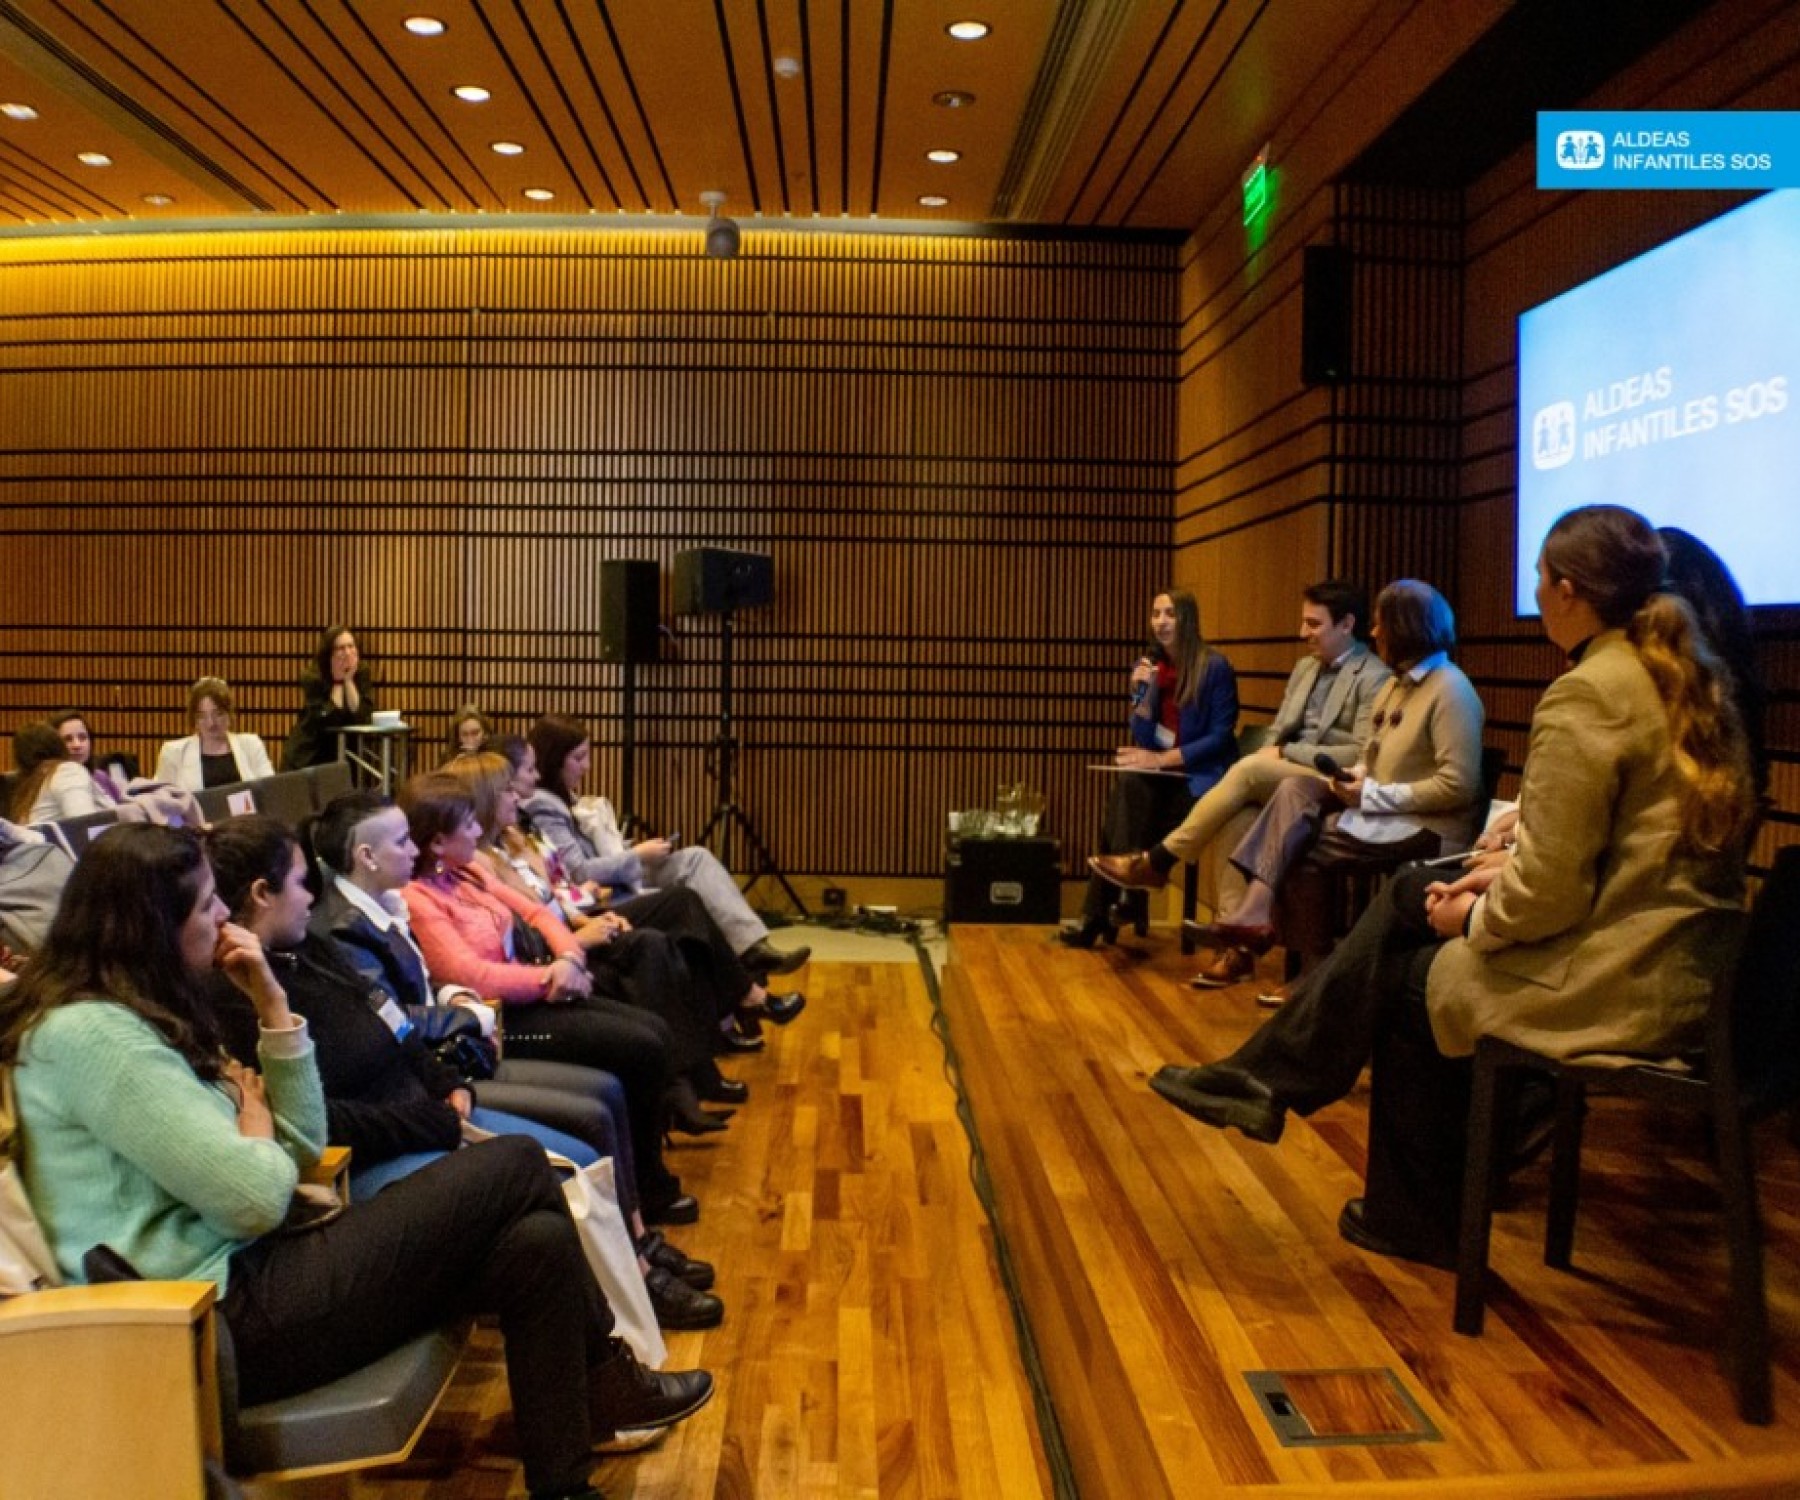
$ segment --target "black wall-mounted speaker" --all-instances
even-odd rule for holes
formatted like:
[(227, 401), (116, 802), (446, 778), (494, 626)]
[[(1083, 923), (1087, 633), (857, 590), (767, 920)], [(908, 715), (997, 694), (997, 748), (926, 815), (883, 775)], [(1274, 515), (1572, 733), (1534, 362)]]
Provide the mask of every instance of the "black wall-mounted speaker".
[(1301, 380), (1308, 386), (1346, 381), (1351, 375), (1353, 265), (1350, 252), (1341, 246), (1305, 246), (1303, 256)]
[(720, 548), (695, 548), (677, 554), (674, 561), (674, 613), (679, 614), (710, 614), (769, 605), (775, 597), (772, 558), (763, 554), (741, 552)]
[(658, 660), (660, 567), (655, 560), (607, 560), (600, 563), (600, 660), (611, 663), (646, 664)]

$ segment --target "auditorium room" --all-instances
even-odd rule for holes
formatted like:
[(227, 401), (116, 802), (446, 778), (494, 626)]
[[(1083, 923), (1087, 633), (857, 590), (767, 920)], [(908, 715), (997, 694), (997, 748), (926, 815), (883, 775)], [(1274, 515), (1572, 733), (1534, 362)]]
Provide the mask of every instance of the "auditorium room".
[(1800, 1496), (1800, 7), (1748, 0), (0, 0), (0, 1500), (1398, 1500)]

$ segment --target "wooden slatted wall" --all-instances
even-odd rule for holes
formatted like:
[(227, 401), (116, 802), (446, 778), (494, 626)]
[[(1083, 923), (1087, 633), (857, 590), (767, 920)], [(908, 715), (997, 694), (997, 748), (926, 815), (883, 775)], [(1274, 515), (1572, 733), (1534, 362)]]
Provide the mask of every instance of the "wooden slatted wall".
[[(182, 724), (186, 685), (201, 672), (225, 675), (238, 691), (240, 725), (279, 742), (299, 702), (294, 680), (319, 628), (341, 618), (365, 634), (386, 705), (404, 709), (432, 762), (455, 704), (472, 697), (514, 729), (540, 711), (572, 712), (596, 724), (598, 788), (617, 781), (621, 669), (598, 662), (600, 560), (653, 557), (668, 574), (677, 551), (714, 544), (773, 555), (778, 602), (738, 618), (739, 798), (788, 872), (921, 876), (939, 871), (945, 810), (988, 803), (1001, 780), (1044, 788), (1067, 858), (1078, 859), (1098, 822), (1098, 789), (1080, 768), (1116, 739), (1122, 673), (1169, 558), (1177, 262), (1169, 245), (749, 231), (736, 262), (706, 261), (690, 234), (501, 229), (136, 235), (0, 242), (0, 650), (7, 726), (70, 703), (90, 710), (100, 742), (147, 756)], [(639, 802), (665, 828), (699, 829), (713, 800), (704, 762), (717, 723), (718, 621), (680, 619), (670, 661), (639, 669)]]
[[(1522, 150), (1473, 186), (1467, 196), (1462, 472), (1460, 616), (1469, 640), (1462, 657), (1488, 705), (1488, 742), (1505, 745), (1514, 770), (1523, 758), (1528, 721), (1541, 687), (1558, 668), (1556, 651), (1544, 642), (1535, 621), (1517, 621), (1512, 612), (1513, 513), (1516, 478), (1516, 317), (1524, 311), (1718, 214), (1746, 196), (1687, 191), (1656, 193), (1544, 193), (1536, 190), (1531, 152)], [(1585, 103), (1590, 107), (1616, 109), (1686, 108), (1777, 109), (1790, 106), (1800, 88), (1800, 11), (1768, 0), (1730, 0), (1671, 38)], [(1755, 862), (1765, 867), (1775, 848), (1800, 836), (1800, 610), (1756, 611), (1761, 666), (1773, 693), (1767, 736), (1775, 759), (1770, 789), (1778, 807), (1761, 835)]]

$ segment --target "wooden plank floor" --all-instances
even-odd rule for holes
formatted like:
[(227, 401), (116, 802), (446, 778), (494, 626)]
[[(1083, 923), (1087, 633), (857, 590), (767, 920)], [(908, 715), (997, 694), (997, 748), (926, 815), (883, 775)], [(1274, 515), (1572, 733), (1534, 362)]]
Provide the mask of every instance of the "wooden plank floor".
[[(1123, 949), (1069, 952), (1042, 928), (955, 928), (945, 978), (945, 1010), (1083, 1500), (1185, 1500), (1193, 1496), (1800, 1495), (1800, 1164), (1778, 1121), (1759, 1137), (1777, 1358), (1775, 1427), (1742, 1425), (1717, 1359), (1726, 1273), (1716, 1203), (1698, 1134), (1653, 1130), (1618, 1101), (1601, 1101), (1589, 1127), (1586, 1184), (1572, 1276), (1542, 1266), (1544, 1166), (1523, 1172), (1495, 1231), (1493, 1264), (1499, 1275), (1482, 1339), (1451, 1332), (1452, 1275), (1355, 1251), (1334, 1230), (1341, 1204), (1360, 1190), (1366, 1140), (1366, 1092), (1304, 1120), (1293, 1116), (1277, 1148), (1192, 1122), (1148, 1092), (1146, 1077), (1166, 1061), (1208, 1061), (1228, 1052), (1261, 1021), (1253, 985), (1200, 993), (1182, 983), (1195, 966), (1162, 934)], [(1243, 1371), (1365, 1367), (1395, 1370), (1443, 1435), (1440, 1443), (1283, 1450), (1253, 1401)]]
[[(986, 1222), (969, 1181), (969, 1154), (917, 964), (814, 964), (803, 975), (810, 1005), (789, 1028), (766, 1027), (766, 1052), (728, 1065), (753, 1091), (726, 1133), (674, 1148), (669, 1162), (704, 1205), (700, 1224), (669, 1232), (688, 1252), (716, 1262), (728, 1317), (717, 1331), (670, 1335), (671, 1367), (705, 1365), (718, 1376), (718, 1395), (654, 1452), (600, 1461), (595, 1480), (611, 1500), (772, 1500), (855, 1497), (931, 1500), (1041, 1500), (1052, 1493)], [(483, 1329), (411, 1463), (355, 1479), (358, 1500), (511, 1500), (526, 1494), (512, 1448), (501, 1348), (497, 1334)]]

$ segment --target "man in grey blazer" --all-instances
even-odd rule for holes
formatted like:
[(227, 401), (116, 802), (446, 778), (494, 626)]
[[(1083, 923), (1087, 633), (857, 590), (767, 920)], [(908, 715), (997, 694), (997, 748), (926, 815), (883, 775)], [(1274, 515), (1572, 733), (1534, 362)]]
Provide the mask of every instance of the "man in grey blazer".
[[(1152, 850), (1135, 854), (1091, 856), (1088, 864), (1099, 875), (1124, 889), (1162, 889), (1175, 865), (1197, 858), (1208, 844), (1233, 829), (1241, 814), (1261, 807), (1284, 779), (1318, 775), (1314, 758), (1323, 751), (1347, 766), (1357, 760), (1370, 732), (1374, 697), (1391, 672), (1361, 639), (1370, 618), (1365, 591), (1347, 580), (1327, 580), (1304, 589), (1300, 636), (1310, 651), (1291, 672), (1266, 745), (1237, 761), (1219, 782), (1198, 801), (1180, 826)], [(1212, 982), (1227, 983), (1250, 974), (1249, 955), (1226, 954), (1218, 962), (1234, 972), (1231, 977), (1215, 976)]]

